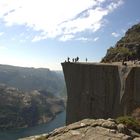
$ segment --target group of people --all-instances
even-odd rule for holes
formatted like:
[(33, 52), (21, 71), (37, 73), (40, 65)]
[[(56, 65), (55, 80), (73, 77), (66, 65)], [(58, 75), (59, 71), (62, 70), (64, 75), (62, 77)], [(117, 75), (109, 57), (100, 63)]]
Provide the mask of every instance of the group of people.
[[(75, 57), (77, 58), (72, 58), (72, 62), (78, 62), (79, 61), (79, 57)], [(70, 58), (68, 56), (67, 61), (64, 62), (70, 62)]]
[[(76, 58), (72, 58), (72, 60), (71, 58), (72, 62), (79, 62), (79, 57), (77, 56)], [(64, 61), (66, 62), (71, 62), (69, 56), (68, 58), (67, 56), (67, 60)], [(86, 63), (88, 61), (87, 57), (86, 59)]]

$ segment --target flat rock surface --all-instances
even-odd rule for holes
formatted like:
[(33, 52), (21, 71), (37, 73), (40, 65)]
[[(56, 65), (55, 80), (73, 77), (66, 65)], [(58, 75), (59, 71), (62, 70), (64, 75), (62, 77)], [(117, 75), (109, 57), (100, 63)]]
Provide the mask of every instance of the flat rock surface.
[(112, 119), (105, 120), (103, 119), (96, 119), (98, 120), (90, 119), (84, 119), (84, 120), (71, 124), (67, 126), (56, 129), (50, 133), (36, 136), (28, 137), (29, 138), (19, 139), (22, 140), (140, 140), (140, 134), (134, 133), (133, 132), (133, 131), (127, 129), (127, 127), (122, 124), (118, 124)]

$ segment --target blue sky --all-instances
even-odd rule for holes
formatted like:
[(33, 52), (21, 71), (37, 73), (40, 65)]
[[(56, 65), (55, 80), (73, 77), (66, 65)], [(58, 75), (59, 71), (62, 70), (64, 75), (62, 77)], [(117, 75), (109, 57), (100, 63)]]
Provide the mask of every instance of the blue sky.
[(140, 0), (1, 0), (0, 3), (0, 64), (6, 64), (18, 66), (35, 67), (46, 67), (52, 70), (61, 70), (61, 66), (60, 63), (64, 61), (68, 57), (73, 58), (78, 56), (80, 59), (80, 61), (85, 61), (86, 56), (90, 62), (99, 62), (106, 53), (106, 51), (110, 46), (114, 46), (116, 42), (124, 35), (125, 31), (133, 25), (140, 22)]

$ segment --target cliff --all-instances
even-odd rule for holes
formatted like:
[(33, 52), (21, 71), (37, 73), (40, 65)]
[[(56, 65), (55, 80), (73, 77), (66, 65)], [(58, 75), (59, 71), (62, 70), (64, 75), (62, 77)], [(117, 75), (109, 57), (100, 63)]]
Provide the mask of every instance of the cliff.
[(106, 64), (98, 63), (100, 64), (90, 63), (75, 63), (65, 62), (67, 63), (62, 63), (67, 89), (68, 96), (67, 107), (67, 114), (66, 123), (69, 124), (87, 118), (115, 118), (119, 116), (126, 115), (130, 115), (133, 111), (135, 109), (139, 107), (140, 107), (140, 93), (139, 95), (140, 87), (139, 85), (140, 81), (140, 67), (136, 65), (132, 65), (124, 66), (116, 64)]

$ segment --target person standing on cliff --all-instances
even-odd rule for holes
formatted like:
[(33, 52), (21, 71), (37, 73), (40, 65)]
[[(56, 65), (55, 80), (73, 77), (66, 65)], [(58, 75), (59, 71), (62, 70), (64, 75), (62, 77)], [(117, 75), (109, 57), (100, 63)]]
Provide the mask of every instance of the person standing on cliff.
[(67, 61), (70, 62), (70, 58), (68, 56)]
[(73, 58), (72, 61), (73, 62), (76, 60)]
[(79, 61), (79, 57), (77, 55), (77, 59), (76, 57), (77, 63)]

